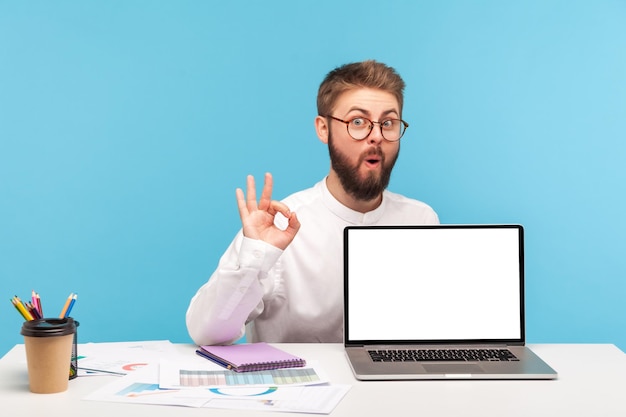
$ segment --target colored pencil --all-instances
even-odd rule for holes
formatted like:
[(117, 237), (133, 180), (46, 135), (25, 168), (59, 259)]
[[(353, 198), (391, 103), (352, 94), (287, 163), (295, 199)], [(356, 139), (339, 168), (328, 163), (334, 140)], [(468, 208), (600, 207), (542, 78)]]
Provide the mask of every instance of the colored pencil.
[(27, 302), (26, 305), (27, 309), (33, 317), (35, 319), (40, 319), (42, 318), (39, 313), (39, 312), (36, 307), (32, 302)]
[(30, 313), (25, 303), (17, 296), (14, 297), (16, 304), (21, 311), (25, 312), (25, 316), (27, 320), (32, 320), (35, 318)]
[(32, 295), (31, 297), (33, 306), (34, 306), (37, 311), (37, 313), (40, 317), (41, 318), (43, 317), (43, 313), (41, 307), (39, 294), (32, 290)]
[(19, 297), (15, 296), (11, 301), (18, 310), (25, 320), (29, 321), (34, 319), (33, 317), (23, 304), (19, 298)]
[(42, 318), (44, 317), (43, 312), (41, 301), (41, 297), (40, 297), (39, 293), (36, 293), (36, 300), (37, 304), (36, 305), (40, 315)]
[(70, 294), (66, 300), (65, 304), (64, 305), (60, 314), (59, 313), (59, 318), (65, 318), (66, 313), (73, 298), (73, 293), (70, 293)]
[(67, 311), (65, 313), (64, 318), (66, 318), (70, 316), (70, 313), (77, 299), (77, 294), (73, 294), (73, 296), (68, 308), (67, 307)]
[(22, 317), (26, 320), (28, 320), (27, 318), (19, 308), (14, 299), (12, 297), (10, 300), (14, 307)]

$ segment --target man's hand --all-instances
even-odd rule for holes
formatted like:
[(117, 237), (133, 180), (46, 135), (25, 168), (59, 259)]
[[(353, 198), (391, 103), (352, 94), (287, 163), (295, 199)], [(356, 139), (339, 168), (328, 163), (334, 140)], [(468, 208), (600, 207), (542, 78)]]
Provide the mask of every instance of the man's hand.
[[(300, 223), (297, 218), (295, 213), (292, 213), (286, 205), (278, 201), (271, 200), (273, 181), (272, 177), (270, 173), (266, 173), (264, 185), (261, 197), (257, 205), (255, 183), (253, 175), (247, 176), (247, 196), (245, 197), (242, 189), (238, 188), (236, 192), (238, 207), (242, 223), (244, 236), (254, 239), (259, 239), (280, 249), (283, 250), (291, 243), (300, 227)], [(286, 229), (282, 230), (273, 223), (276, 213), (280, 213), (288, 219), (288, 225)]]

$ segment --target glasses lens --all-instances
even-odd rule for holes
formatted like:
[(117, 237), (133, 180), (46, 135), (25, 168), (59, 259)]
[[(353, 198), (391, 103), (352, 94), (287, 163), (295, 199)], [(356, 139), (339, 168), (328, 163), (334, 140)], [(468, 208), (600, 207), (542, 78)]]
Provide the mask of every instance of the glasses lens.
[(400, 139), (403, 135), (405, 130), (405, 124), (399, 119), (390, 119), (385, 121), (381, 122), (381, 131), (384, 138), (389, 141), (396, 141)]
[(372, 122), (367, 119), (363, 118), (355, 118), (350, 120), (348, 124), (348, 132), (354, 139), (359, 140), (365, 139), (369, 134), (372, 129)]

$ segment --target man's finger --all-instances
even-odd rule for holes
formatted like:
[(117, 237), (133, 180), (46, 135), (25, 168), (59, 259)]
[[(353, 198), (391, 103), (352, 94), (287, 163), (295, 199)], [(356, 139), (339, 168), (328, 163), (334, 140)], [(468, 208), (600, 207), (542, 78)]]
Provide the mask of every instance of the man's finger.
[(247, 197), (247, 205), (248, 211), (252, 211), (257, 209), (255, 182), (253, 175), (247, 175), (247, 187), (246, 191)]
[(288, 218), (291, 216), (291, 212), (288, 206), (285, 204), (281, 202), (274, 200), (269, 203), (268, 209), (267, 207), (267, 212), (271, 214), (271, 215), (275, 215), (277, 213), (281, 213), (284, 217)]
[(237, 188), (236, 191), (237, 206), (238, 206), (240, 217), (243, 221), (243, 218), (249, 215), (249, 212), (247, 207), (243, 190), (241, 188)]
[(301, 225), (299, 221), (295, 212), (288, 217), (288, 225), (286, 231), (288, 233), (292, 235), (293, 236), (295, 236), (299, 229)]
[(261, 210), (266, 210), (270, 207), (271, 203), (271, 198), (273, 186), (273, 179), (271, 173), (266, 173), (264, 179), (264, 184), (261, 197), (258, 208)]

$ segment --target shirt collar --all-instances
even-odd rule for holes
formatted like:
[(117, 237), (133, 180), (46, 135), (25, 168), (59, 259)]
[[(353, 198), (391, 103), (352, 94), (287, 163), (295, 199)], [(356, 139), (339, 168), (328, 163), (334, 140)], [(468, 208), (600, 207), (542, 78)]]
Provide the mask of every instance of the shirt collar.
[(384, 213), (387, 201), (386, 196), (386, 189), (383, 193), (381, 204), (374, 210), (364, 213), (353, 210), (340, 203), (329, 191), (326, 183), (327, 177), (320, 182), (321, 193), (323, 201), (330, 211), (345, 221), (353, 225), (368, 225), (377, 223)]

